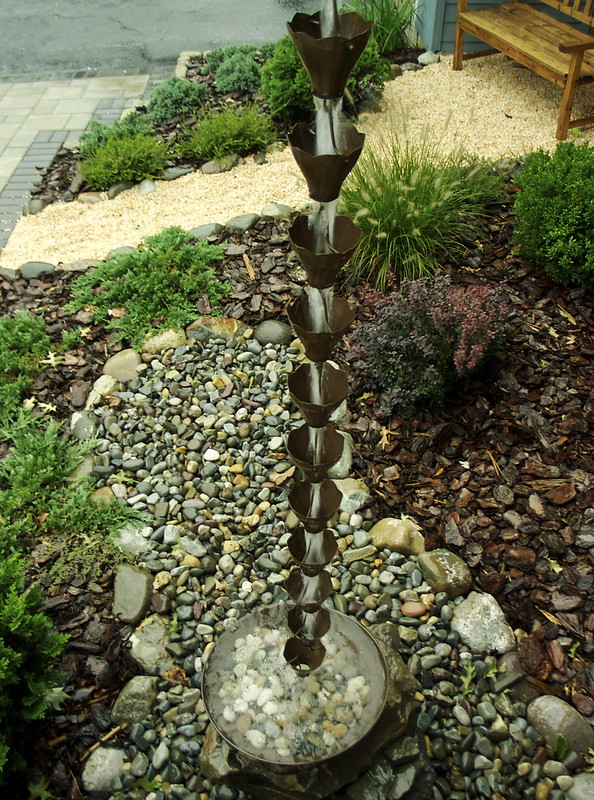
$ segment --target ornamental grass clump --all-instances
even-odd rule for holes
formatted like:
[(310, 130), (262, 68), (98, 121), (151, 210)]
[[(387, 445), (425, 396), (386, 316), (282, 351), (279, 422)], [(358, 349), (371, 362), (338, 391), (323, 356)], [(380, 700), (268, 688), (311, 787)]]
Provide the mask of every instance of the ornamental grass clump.
[(411, 47), (410, 34), (414, 11), (414, 3), (410, 0), (350, 0), (341, 7), (341, 13), (356, 11), (366, 20), (370, 20), (374, 23), (371, 34), (381, 53), (388, 53)]
[(223, 259), (224, 249), (201, 240), (194, 242), (188, 233), (177, 227), (170, 227), (156, 235), (145, 238), (136, 251), (116, 255), (79, 277), (73, 285), (73, 298), (68, 307), (74, 312), (86, 307), (91, 310), (96, 321), (107, 321), (107, 327), (118, 331), (117, 340), (127, 339), (139, 350), (149, 332), (171, 328), (181, 330), (200, 315), (196, 305), (199, 301), (215, 313), (220, 300), (228, 296), (230, 292), (229, 284), (216, 278), (212, 263)]
[(427, 134), (414, 141), (394, 135), (372, 148), (366, 149), (342, 189), (341, 197), (344, 210), (362, 230), (362, 239), (351, 262), (353, 277), (371, 283), (380, 290), (385, 290), (391, 275), (398, 281), (404, 278), (413, 279), (433, 274), (441, 256), (461, 253), (478, 233), (489, 207), (503, 198), (503, 178), (493, 172), (490, 165), (460, 151), (442, 154), (436, 141)]
[(242, 110), (231, 108), (226, 108), (219, 112), (210, 111), (205, 113), (195, 129), (185, 132), (185, 138), (178, 143), (177, 153), (184, 159), (200, 162), (215, 159), (219, 159), (231, 154), (245, 155), (264, 150), (275, 140), (276, 136), (269, 118), (261, 115), (256, 108), (248, 107)]
[(519, 246), (519, 253), (543, 269), (555, 281), (563, 285), (584, 287), (590, 291), (594, 288), (594, 149), (588, 143), (560, 142), (553, 154), (540, 150), (529, 154), (515, 180), (521, 190), (516, 196), (513, 207), (516, 217), (514, 240)]
[(402, 282), (400, 289), (383, 296), (369, 286), (363, 293), (363, 303), (373, 311), (373, 318), (358, 327), (351, 338), (351, 353), (353, 365), (361, 380), (362, 385), (379, 393), (378, 412), (387, 415), (394, 409), (420, 404), (441, 404), (449, 391), (482, 367), (503, 340), (508, 313), (504, 293), (487, 285), (453, 286), (447, 274), (440, 272), (434, 277)]

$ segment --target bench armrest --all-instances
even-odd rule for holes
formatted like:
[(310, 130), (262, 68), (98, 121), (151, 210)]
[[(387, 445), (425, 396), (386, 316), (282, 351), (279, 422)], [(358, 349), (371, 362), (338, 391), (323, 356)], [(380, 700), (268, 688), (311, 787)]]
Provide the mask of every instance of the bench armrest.
[(580, 43), (570, 44), (560, 44), (559, 47), (560, 52), (566, 53), (583, 52), (590, 49), (594, 49), (594, 38), (589, 39)]

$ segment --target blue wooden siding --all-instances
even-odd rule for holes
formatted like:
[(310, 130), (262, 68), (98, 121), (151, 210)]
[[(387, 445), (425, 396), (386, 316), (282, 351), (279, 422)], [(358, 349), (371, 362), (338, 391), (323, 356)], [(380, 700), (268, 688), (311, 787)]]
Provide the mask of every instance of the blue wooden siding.
[[(454, 48), (455, 25), (457, 10), (457, 0), (417, 0), (417, 18), (416, 27), (426, 49), (435, 52), (452, 53)], [(469, 34), (465, 34), (464, 47), (465, 52), (476, 52), (488, 49), (487, 45)], [(484, 7), (497, 4), (498, 0), (469, 0), (468, 5), (469, 9)], [(540, 8), (555, 16), (554, 10), (549, 6), (540, 3), (536, 0), (523, 0), (523, 1)], [(570, 19), (566, 14), (558, 13), (559, 18), (571, 23)], [(585, 29), (580, 23), (575, 23), (575, 27)]]

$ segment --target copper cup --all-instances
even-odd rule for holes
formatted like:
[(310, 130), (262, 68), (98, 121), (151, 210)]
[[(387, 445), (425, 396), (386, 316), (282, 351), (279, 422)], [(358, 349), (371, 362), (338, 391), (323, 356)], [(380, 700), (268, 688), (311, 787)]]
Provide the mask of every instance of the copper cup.
[(294, 560), (306, 575), (315, 574), (329, 564), (336, 554), (338, 546), (333, 532), (330, 528), (318, 533), (310, 533), (300, 527), (291, 536), (288, 543), (288, 548)]
[(309, 284), (315, 288), (322, 289), (329, 287), (335, 282), (340, 271), (350, 259), (359, 243), (361, 236), (361, 229), (356, 226), (349, 217), (339, 216), (335, 219), (334, 226), (332, 251), (327, 253), (317, 253), (315, 247), (315, 233), (308, 223), (308, 216), (300, 215), (295, 220), (289, 231), (289, 235), (293, 249), (296, 253), (305, 271)]
[(296, 637), (292, 637), (287, 640), (284, 650), (284, 656), (286, 660), (294, 669), (297, 674), (301, 676), (305, 676), (321, 665), (324, 659), (326, 652), (324, 645), (318, 640), (307, 640)]
[(332, 586), (330, 576), (326, 571), (321, 571), (317, 575), (309, 576), (305, 575), (299, 568), (295, 568), (289, 575), (285, 582), (285, 588), (295, 603), (305, 611), (310, 612), (316, 612), (324, 601), (332, 593)]
[(337, 512), (343, 495), (332, 480), (324, 480), (320, 487), (320, 506), (315, 517), (311, 515), (313, 492), (311, 484), (305, 481), (296, 482), (290, 490), (288, 498), (292, 509), (300, 522), (304, 524), (307, 530), (313, 533), (318, 533), (325, 529), (327, 520)]
[(355, 12), (338, 15), (338, 36), (322, 38), (319, 12), (312, 15), (297, 13), (288, 25), (289, 34), (310, 78), (313, 93), (322, 98), (337, 98), (342, 97), (349, 76), (369, 40), (373, 23), (365, 20)]
[(350, 124), (344, 125), (341, 129), (341, 135), (343, 143), (341, 152), (333, 154), (316, 155), (316, 136), (306, 123), (298, 123), (287, 137), (294, 157), (307, 182), (310, 196), (315, 200), (321, 202), (330, 202), (338, 198), (342, 184), (354, 166), (362, 151), (365, 135), (357, 131), (354, 125)]
[(293, 400), (303, 415), (308, 424), (313, 427), (323, 427), (328, 423), (333, 412), (337, 409), (347, 396), (349, 391), (348, 376), (344, 371), (324, 362), (322, 369), (322, 404), (316, 404), (312, 399), (312, 373), (317, 367), (311, 364), (303, 364), (294, 372), (289, 375), (288, 382), (289, 391)]
[(287, 314), (296, 334), (303, 344), (307, 356), (311, 361), (318, 362), (326, 361), (330, 358), (334, 348), (346, 332), (354, 320), (354, 314), (345, 298), (334, 298), (332, 302), (329, 330), (325, 332), (317, 333), (313, 330), (314, 323), (312, 317), (307, 295), (303, 293), (287, 307)]
[(315, 462), (315, 456), (311, 442), (310, 429), (307, 423), (291, 431), (287, 440), (287, 450), (296, 464), (302, 471), (306, 481), (316, 483), (323, 481), (327, 476), (329, 470), (341, 457), (344, 445), (344, 438), (330, 425), (323, 428), (316, 429), (321, 437), (321, 449), (319, 462)]

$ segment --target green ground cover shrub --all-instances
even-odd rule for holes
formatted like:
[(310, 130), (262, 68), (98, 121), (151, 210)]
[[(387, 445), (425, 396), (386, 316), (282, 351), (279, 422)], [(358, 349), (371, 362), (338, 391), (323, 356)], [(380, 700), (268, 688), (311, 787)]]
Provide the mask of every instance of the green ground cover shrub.
[(361, 242), (351, 262), (354, 277), (372, 283), (379, 289), (386, 288), (389, 276), (413, 279), (434, 273), (439, 255), (447, 253), (459, 253), (474, 239), (489, 206), (503, 198), (503, 179), (494, 173), (488, 164), (459, 151), (444, 155), (440, 153), (437, 143), (427, 135), (416, 141), (394, 136), (373, 149), (366, 149), (344, 185), (341, 194), (343, 208), (363, 231)]
[[(270, 110), (271, 115), (280, 120), (302, 119), (310, 115), (314, 109), (310, 82), (305, 69), (289, 37), (284, 37), (277, 42), (272, 55), (261, 69), (261, 92)], [(381, 57), (375, 42), (370, 42), (355, 66), (347, 83), (347, 90), (352, 94), (363, 91), (382, 88), (383, 84), (390, 76), (390, 63)]]
[(557, 282), (564, 285), (577, 285), (592, 290), (594, 285), (594, 149), (587, 143), (578, 144), (568, 140), (558, 144), (553, 154), (541, 150), (528, 154), (515, 182), (522, 190), (515, 196), (514, 209), (516, 219), (514, 235), (520, 254), (542, 268)]
[(395, 408), (425, 403), (439, 405), (452, 388), (475, 372), (486, 362), (503, 340), (508, 311), (503, 292), (485, 285), (465, 287), (452, 285), (448, 276), (442, 271), (433, 277), (402, 282), (401, 289), (384, 296), (369, 287), (362, 298), (365, 305), (373, 311), (373, 318), (359, 326), (351, 337), (353, 364), (364, 385), (380, 392), (379, 413), (388, 415)]
[(196, 128), (185, 133), (187, 137), (178, 143), (178, 153), (182, 158), (198, 162), (221, 158), (232, 153), (243, 155), (264, 150), (275, 140), (275, 134), (270, 119), (260, 114), (256, 108), (246, 108), (242, 110), (228, 108), (218, 112), (206, 112)]
[(221, 93), (226, 93), (235, 91), (250, 92), (254, 92), (259, 88), (260, 82), (260, 67), (255, 61), (252, 55), (237, 53), (224, 61), (216, 71), (215, 84), (217, 91)]
[(152, 93), (147, 108), (148, 115), (155, 122), (164, 122), (178, 115), (187, 115), (194, 114), (204, 103), (208, 98), (208, 90), (206, 86), (173, 76), (156, 86)]
[(42, 601), (39, 591), (34, 587), (28, 591), (23, 592), (23, 566), (20, 558), (14, 555), (0, 560), (0, 784), (9, 773), (22, 770), (25, 766), (24, 747), (31, 722), (41, 719), (46, 713), (49, 703), (49, 694), (59, 681), (59, 676), (52, 668), (69, 637), (52, 631), (52, 624), (48, 617), (40, 612)]
[(46, 326), (43, 318), (23, 313), (14, 317), (0, 316), (0, 426), (5, 426), (15, 414), (25, 393), (31, 384), (31, 378), (42, 369), (40, 362), (46, 357), (50, 347), (50, 340), (46, 332)]
[(89, 128), (80, 138), (80, 155), (83, 159), (96, 150), (105, 146), (110, 139), (130, 138), (139, 134), (152, 135), (153, 129), (147, 115), (134, 111), (126, 115), (122, 120), (116, 121), (111, 125), (106, 125), (96, 120), (91, 120)]
[(75, 442), (61, 434), (57, 423), (35, 419), (30, 413), (22, 412), (9, 428), (0, 429), (0, 438), (10, 442), (9, 455), (0, 462), (0, 560), (13, 553), (21, 551), (25, 542), (42, 537), (48, 541), (48, 546), (59, 549), (62, 542), (70, 541), (63, 553), (65, 560), (62, 564), (86, 558), (84, 554), (74, 552), (72, 536), (86, 537), (86, 547), (93, 540), (98, 551), (104, 548), (103, 561), (89, 560), (85, 571), (98, 568), (105, 560), (107, 552), (113, 564), (114, 544), (108, 540), (108, 535), (139, 516), (117, 503), (96, 507), (88, 499), (93, 486), (89, 480), (71, 480), (72, 472), (92, 446), (93, 442)]
[(381, 53), (388, 53), (410, 47), (409, 32), (412, 23), (414, 12), (414, 3), (410, 0), (350, 0), (341, 7), (341, 13), (352, 12), (358, 12), (363, 18), (374, 22), (371, 36)]
[[(119, 331), (118, 339), (128, 338), (136, 348), (140, 348), (148, 333), (155, 329), (182, 328), (198, 317), (195, 302), (205, 296), (215, 312), (220, 300), (230, 293), (230, 284), (218, 280), (212, 267), (214, 262), (223, 258), (224, 247), (210, 245), (202, 240), (192, 244), (190, 235), (177, 227), (171, 227), (154, 236), (146, 237), (135, 252), (116, 255), (79, 277), (73, 285), (73, 298), (69, 305), (70, 310), (77, 311), (85, 307), (90, 307), (96, 320), (108, 320), (108, 327)], [(123, 315), (112, 318), (109, 311), (114, 308), (123, 308)]]
[(106, 190), (115, 183), (122, 181), (141, 182), (144, 178), (156, 178), (163, 170), (168, 146), (154, 137), (141, 134), (132, 137), (108, 139), (107, 143), (93, 151), (80, 161), (81, 174), (90, 188), (98, 190)]

